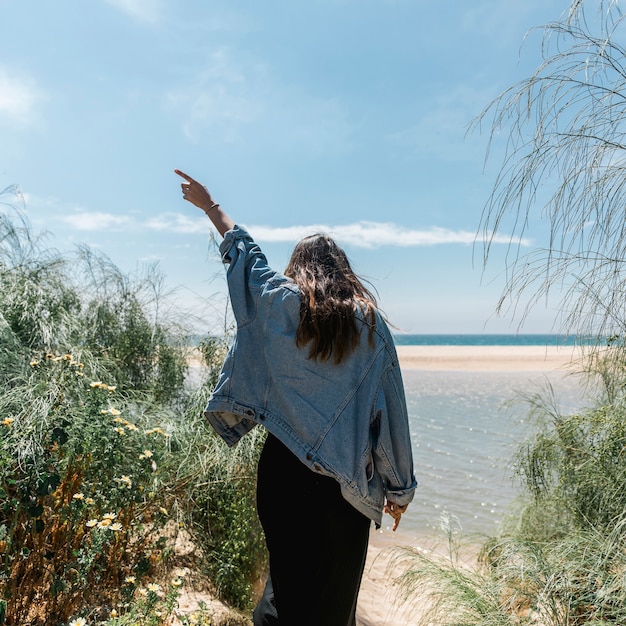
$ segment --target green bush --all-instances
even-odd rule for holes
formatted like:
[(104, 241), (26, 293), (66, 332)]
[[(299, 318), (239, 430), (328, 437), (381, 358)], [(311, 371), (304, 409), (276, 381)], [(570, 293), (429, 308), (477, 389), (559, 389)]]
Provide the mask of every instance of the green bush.
[(80, 291), (83, 302), (83, 344), (106, 366), (123, 391), (147, 392), (158, 404), (168, 404), (183, 398), (185, 377), (188, 369), (187, 359), (190, 349), (186, 340), (189, 331), (181, 324), (182, 313), (164, 315), (163, 310), (169, 294), (162, 293), (162, 279), (155, 266), (147, 268), (143, 275), (130, 278), (119, 271), (106, 256), (82, 247), (78, 249), (78, 262), (74, 270), (81, 285)]
[(261, 576), (265, 562), (265, 552), (263, 535), (257, 519), (255, 507), (255, 478), (248, 473), (250, 468), (242, 468), (238, 472), (221, 480), (215, 480), (196, 498), (193, 513), (193, 525), (195, 533), (202, 539), (202, 544), (208, 551), (208, 557), (205, 564), (207, 574), (214, 582), (221, 596), (231, 605), (241, 609), (252, 609), (254, 597), (253, 585)]
[(83, 364), (69, 354), (57, 355), (50, 353), (31, 361), (32, 374), (23, 385), (13, 387), (0, 400), (1, 457), (0, 472), (0, 524), (4, 537), (1, 553), (2, 571), (6, 577), (0, 584), (0, 593), (7, 602), (7, 622), (34, 624), (66, 619), (85, 604), (95, 605), (121, 588), (124, 578), (149, 569), (146, 564), (155, 545), (155, 531), (167, 520), (166, 493), (161, 488), (160, 464), (167, 453), (167, 433), (157, 427), (148, 428), (152, 421), (141, 407), (118, 396), (115, 387), (85, 375)]
[(33, 237), (25, 218), (0, 213), (0, 448), (0, 624), (96, 623), (116, 607), (112, 623), (162, 624), (170, 615), (178, 588), (161, 581), (178, 527), (186, 527), (209, 563), (234, 563), (234, 569), (217, 583), (221, 595), (239, 606), (251, 606), (251, 587), (264, 564), (263, 542), (247, 545), (242, 533), (261, 538), (254, 510), (254, 467), (263, 433), (256, 433), (230, 451), (207, 425), (201, 411), (215, 382), (226, 348), (226, 339), (205, 338), (199, 347), (203, 360), (189, 377), (190, 355), (198, 350), (189, 344), (190, 329), (181, 322), (190, 318), (171, 307), (155, 267), (138, 277), (125, 276), (105, 257), (80, 248), (72, 260), (44, 247), (42, 241)]
[[(626, 507), (626, 409), (621, 403), (601, 406), (583, 413), (565, 416), (555, 415), (547, 422), (541, 425), (541, 429), (519, 452), (518, 465), (525, 487), (532, 496), (531, 506), (537, 502), (542, 507), (550, 501), (567, 513), (574, 527), (583, 529), (591, 527), (602, 533), (610, 532), (615, 525), (620, 523)], [(554, 528), (555, 535), (562, 534), (564, 529)]]

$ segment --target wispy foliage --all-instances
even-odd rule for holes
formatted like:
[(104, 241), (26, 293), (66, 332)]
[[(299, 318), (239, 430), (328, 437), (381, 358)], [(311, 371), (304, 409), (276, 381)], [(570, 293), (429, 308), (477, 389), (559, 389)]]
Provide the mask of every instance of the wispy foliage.
[[(476, 120), (475, 126), (490, 125), (492, 150), (504, 138), (504, 158), (481, 222), (487, 263), (494, 235), (509, 218), (514, 225), (507, 262), (508, 282), (498, 308), (526, 299), (522, 322), (532, 307), (556, 291), (561, 297), (561, 331), (597, 341), (581, 365), (597, 389), (596, 402), (587, 410), (570, 415), (562, 414), (550, 399), (533, 398), (529, 411), (535, 419), (535, 432), (520, 447), (515, 460), (521, 498), (503, 523), (500, 535), (485, 543), (479, 560), (470, 565), (413, 551), (402, 585), (406, 593), (425, 592), (429, 611), (422, 615), (417, 609), (415, 623), (448, 626), (605, 626), (626, 624), (626, 426), (625, 402), (626, 376), (626, 212), (626, 21), (617, 1), (574, 0), (561, 20), (542, 27), (542, 62), (534, 74), (499, 95)], [(537, 216), (548, 222), (549, 240), (546, 247), (524, 256), (516, 242), (529, 233), (529, 223)]]
[[(475, 121), (474, 127), (491, 126), (491, 146), (503, 146), (505, 154), (482, 220), (486, 261), (490, 252), (492, 238), (510, 215), (514, 224), (508, 265), (509, 281), (498, 307), (503, 310), (512, 299), (528, 298), (524, 314), (553, 291), (562, 294), (562, 330), (571, 334), (601, 336), (623, 335), (626, 317), (625, 292), (626, 225), (623, 209), (626, 199), (626, 73), (625, 57), (626, 25), (618, 3), (604, 0), (578, 0), (571, 3), (569, 12), (560, 20), (543, 26), (542, 62), (532, 76), (509, 88), (491, 103)], [(549, 223), (549, 241), (546, 247), (524, 256), (515, 244), (516, 239), (529, 235), (529, 223), (535, 217)]]

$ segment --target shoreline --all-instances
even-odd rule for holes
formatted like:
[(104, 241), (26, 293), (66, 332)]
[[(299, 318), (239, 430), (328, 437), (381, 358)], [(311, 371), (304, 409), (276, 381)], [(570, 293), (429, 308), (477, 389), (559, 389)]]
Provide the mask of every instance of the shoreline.
[(435, 345), (397, 345), (396, 349), (401, 369), (456, 371), (535, 371), (544, 372), (560, 370), (564, 371), (575, 367), (583, 355), (583, 349), (578, 346), (499, 346), (492, 345), (470, 346)]
[[(579, 346), (547, 346), (543, 345), (527, 346), (480, 345), (472, 346), (440, 345), (395, 345), (401, 369), (410, 369), (440, 371), (530, 371), (545, 372), (575, 368), (584, 355), (584, 349)], [(197, 349), (192, 349), (187, 357), (188, 364), (193, 368), (202, 366), (202, 357)]]

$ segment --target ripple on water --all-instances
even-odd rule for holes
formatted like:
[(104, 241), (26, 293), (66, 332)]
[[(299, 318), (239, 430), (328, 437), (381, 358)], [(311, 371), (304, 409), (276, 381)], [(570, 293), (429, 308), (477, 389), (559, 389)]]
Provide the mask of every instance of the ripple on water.
[(520, 394), (538, 393), (549, 380), (562, 409), (568, 411), (585, 406), (581, 386), (576, 378), (559, 373), (507, 372), (460, 372), (407, 370), (403, 372), (410, 422), (416, 477), (419, 484), (414, 501), (403, 518), (404, 530), (421, 533), (439, 529), (443, 521), (466, 533), (494, 533), (507, 507), (518, 493), (513, 474), (513, 454), (529, 433), (528, 408), (521, 400)]

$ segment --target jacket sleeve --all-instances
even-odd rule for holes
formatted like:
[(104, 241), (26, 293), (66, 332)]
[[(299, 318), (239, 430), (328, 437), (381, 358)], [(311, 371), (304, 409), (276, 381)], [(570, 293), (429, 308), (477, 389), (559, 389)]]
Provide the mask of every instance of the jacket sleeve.
[(271, 269), (264, 254), (245, 229), (236, 225), (232, 230), (226, 232), (220, 247), (220, 252), (224, 263), (227, 267), (227, 279), (232, 309), (239, 329), (254, 320), (256, 313), (256, 299), (271, 279), (279, 274)]
[(405, 396), (399, 367), (397, 364), (388, 369), (382, 378), (374, 410), (372, 427), (373, 431), (373, 455), (375, 467), (383, 480), (387, 499), (401, 506), (412, 501), (417, 484), (414, 474), (411, 441)]

